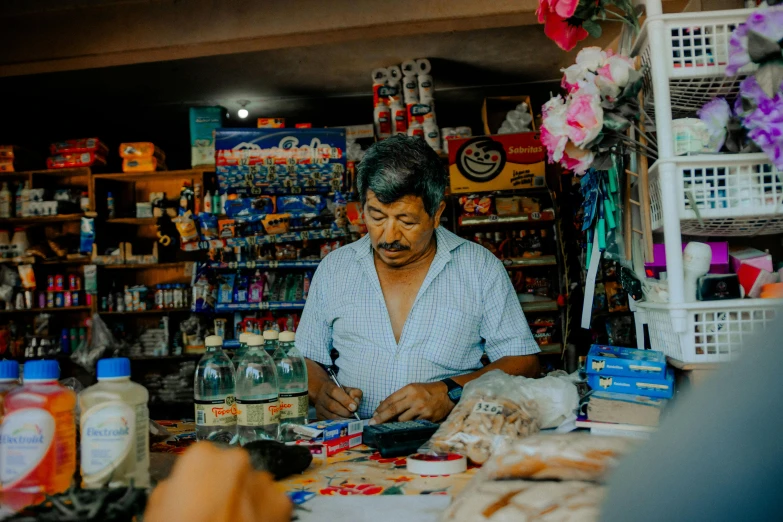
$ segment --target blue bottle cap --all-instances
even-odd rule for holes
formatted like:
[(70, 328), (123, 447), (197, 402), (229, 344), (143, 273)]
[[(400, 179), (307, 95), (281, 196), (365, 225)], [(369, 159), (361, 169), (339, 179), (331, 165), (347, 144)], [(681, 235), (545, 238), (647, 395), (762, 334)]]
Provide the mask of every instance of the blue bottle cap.
[(11, 360), (0, 360), (0, 380), (18, 380), (19, 374), (19, 365), (17, 361)]
[(106, 358), (98, 361), (97, 366), (97, 379), (117, 378), (130, 377), (130, 360), (127, 358)]
[(24, 381), (46, 381), (57, 380), (60, 374), (60, 370), (58, 362), (53, 360), (38, 360), (34, 361), (30, 361), (24, 365)]

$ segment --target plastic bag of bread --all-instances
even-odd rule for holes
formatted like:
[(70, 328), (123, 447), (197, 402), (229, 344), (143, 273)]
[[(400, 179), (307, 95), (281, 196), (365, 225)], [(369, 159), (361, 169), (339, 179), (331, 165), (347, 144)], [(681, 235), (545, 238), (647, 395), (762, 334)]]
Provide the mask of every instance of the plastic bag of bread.
[(483, 464), (493, 452), (506, 444), (528, 436), (539, 431), (539, 410), (536, 401), (527, 397), (513, 377), (499, 370), (494, 370), (468, 383), (464, 388), (461, 399), (433, 436), (418, 452), (425, 453), (441, 453), (452, 452), (464, 455), (475, 464)]
[(605, 487), (590, 482), (572, 481), (563, 482), (510, 480), (482, 482), (468, 487), (455, 499), (442, 516), (441, 521), (458, 522), (524, 522), (528, 521), (547, 522), (590, 522), (598, 520), (600, 507), (605, 495)]
[(484, 465), (481, 474), (485, 479), (494, 480), (517, 479), (603, 481), (610, 470), (615, 467), (621, 458), (632, 450), (638, 444), (637, 440), (624, 437), (596, 436), (580, 432), (563, 434), (539, 434), (509, 445), (502, 454), (495, 454)]

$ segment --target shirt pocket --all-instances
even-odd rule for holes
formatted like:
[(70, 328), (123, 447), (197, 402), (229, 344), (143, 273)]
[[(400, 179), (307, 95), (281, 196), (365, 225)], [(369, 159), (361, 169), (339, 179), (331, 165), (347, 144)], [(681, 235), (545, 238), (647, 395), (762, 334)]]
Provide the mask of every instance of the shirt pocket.
[(430, 331), (426, 335), (422, 346), (423, 358), (445, 373), (469, 371), (480, 367), (480, 360), (483, 349), (479, 332), (481, 317), (462, 310), (451, 308), (442, 308), (436, 313), (434, 323), (429, 326)]

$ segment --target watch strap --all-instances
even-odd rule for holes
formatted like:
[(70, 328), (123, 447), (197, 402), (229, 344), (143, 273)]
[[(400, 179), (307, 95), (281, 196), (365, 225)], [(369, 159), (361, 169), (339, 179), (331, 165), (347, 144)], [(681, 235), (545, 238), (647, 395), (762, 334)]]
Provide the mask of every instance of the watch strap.
[(440, 381), (447, 385), (448, 391), (448, 395), (451, 401), (455, 403), (458, 403), (461, 397), (463, 387), (450, 378), (447, 378)]

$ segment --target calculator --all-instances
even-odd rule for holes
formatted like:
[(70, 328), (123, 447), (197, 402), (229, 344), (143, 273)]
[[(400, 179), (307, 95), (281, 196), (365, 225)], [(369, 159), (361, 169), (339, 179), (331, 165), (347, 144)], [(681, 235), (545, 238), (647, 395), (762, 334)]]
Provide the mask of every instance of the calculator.
[(416, 421), (398, 422), (365, 426), (363, 433), (363, 443), (369, 446), (375, 447), (384, 458), (390, 458), (409, 455), (416, 452), (438, 429), (439, 425), (425, 420), (414, 420)]

